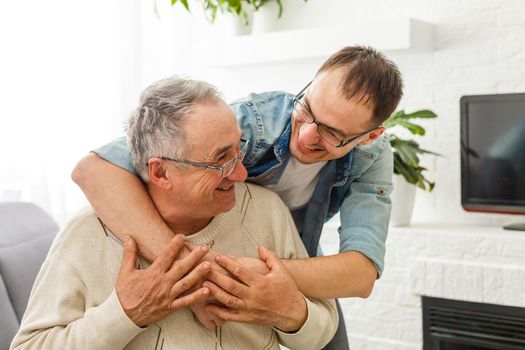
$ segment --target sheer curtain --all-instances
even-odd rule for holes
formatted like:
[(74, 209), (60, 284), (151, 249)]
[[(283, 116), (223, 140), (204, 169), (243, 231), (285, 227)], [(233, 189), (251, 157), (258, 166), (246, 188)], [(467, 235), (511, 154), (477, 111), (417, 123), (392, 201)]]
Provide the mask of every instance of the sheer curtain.
[(119, 25), (119, 2), (97, 0), (84, 2), (61, 0), (46, 1), (5, 1), (0, 4), (0, 106), (0, 200), (23, 200), (33, 202), (41, 206), (62, 224), (71, 214), (87, 204), (83, 196), (70, 179), (70, 174), (75, 162), (94, 147), (109, 140), (119, 132), (121, 120), (121, 99)]
[[(153, 81), (172, 74), (190, 74), (192, 30), (194, 18), (182, 8), (173, 8), (168, 0), (122, 0), (112, 1), (96, 0), (85, 2), (61, 0), (41, 1), (29, 0), (0, 3), (0, 159), (0, 201), (13, 200), (30, 201), (41, 206), (62, 224), (74, 213), (88, 204), (83, 195), (70, 178), (71, 171), (78, 160), (92, 149), (123, 134), (123, 123), (136, 103), (140, 91)], [(199, 4), (194, 4), (195, 12)]]

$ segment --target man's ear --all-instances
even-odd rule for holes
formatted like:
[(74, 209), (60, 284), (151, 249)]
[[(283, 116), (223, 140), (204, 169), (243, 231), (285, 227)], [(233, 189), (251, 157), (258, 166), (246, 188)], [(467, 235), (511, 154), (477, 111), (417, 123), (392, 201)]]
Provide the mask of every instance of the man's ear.
[(166, 190), (171, 189), (171, 182), (169, 178), (169, 175), (166, 161), (159, 158), (150, 158), (148, 162), (148, 170), (149, 182), (157, 186), (158, 187)]
[(378, 127), (378, 128), (372, 131), (365, 136), (360, 143), (361, 144), (367, 144), (372, 142), (376, 140), (384, 133), (385, 129), (384, 127)]

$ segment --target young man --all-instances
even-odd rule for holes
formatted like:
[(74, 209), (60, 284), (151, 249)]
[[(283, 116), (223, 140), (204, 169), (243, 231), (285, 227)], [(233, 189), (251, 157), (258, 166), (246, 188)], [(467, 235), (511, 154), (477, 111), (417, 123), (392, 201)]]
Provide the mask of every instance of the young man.
[[(344, 48), (333, 55), (323, 64), (312, 81), (295, 96), (284, 92), (271, 92), (251, 95), (232, 104), (245, 139), (249, 140), (249, 148), (244, 163), (248, 171), (248, 181), (259, 183), (275, 191), (291, 210), (302, 239), (311, 258), (283, 260), (285, 265), (303, 294), (312, 297), (368, 297), (377, 278), (381, 275), (384, 265), (385, 243), (391, 206), (389, 197), (392, 187), (393, 159), (388, 140), (381, 125), (395, 109), (402, 95), (402, 82), (400, 72), (394, 64), (372, 48), (353, 46)], [(173, 235), (162, 220), (139, 180), (133, 175), (125, 139), (103, 147), (82, 160), (73, 171), (73, 179), (82, 189), (100, 217), (119, 236), (130, 235), (135, 238), (147, 258), (154, 259)], [(318, 256), (318, 245), (323, 223), (340, 212), (340, 253), (332, 256)], [(348, 348), (344, 326), (342, 322), (335, 338), (327, 348), (332, 349)], [(153, 240), (149, 234), (153, 231), (160, 232)]]

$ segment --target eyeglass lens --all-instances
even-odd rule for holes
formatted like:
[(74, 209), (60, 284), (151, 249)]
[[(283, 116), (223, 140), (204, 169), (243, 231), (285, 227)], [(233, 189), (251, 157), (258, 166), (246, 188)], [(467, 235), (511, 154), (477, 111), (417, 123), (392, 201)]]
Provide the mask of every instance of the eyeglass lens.
[(232, 174), (236, 166), (238, 160), (242, 161), (244, 158), (246, 153), (247, 147), (247, 142), (241, 149), (238, 155), (233, 157), (233, 158), (226, 162), (223, 166), (222, 177), (227, 177)]
[(298, 114), (301, 119), (306, 123), (310, 124), (315, 123), (317, 126), (317, 130), (320, 136), (330, 144), (336, 147), (341, 144), (342, 140), (333, 134), (333, 132), (329, 130), (325, 125), (319, 124), (307, 110), (299, 100), (295, 100), (295, 107)]

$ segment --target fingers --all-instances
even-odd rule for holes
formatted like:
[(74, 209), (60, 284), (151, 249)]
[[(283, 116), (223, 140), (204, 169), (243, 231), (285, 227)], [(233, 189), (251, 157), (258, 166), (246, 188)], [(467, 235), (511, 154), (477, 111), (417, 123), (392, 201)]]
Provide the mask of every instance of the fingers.
[[(205, 256), (209, 249), (206, 245), (201, 245), (199, 248), (192, 251), (186, 256), (183, 258), (179, 259), (172, 265), (170, 270), (166, 274), (167, 278), (176, 281), (193, 269), (196, 264)], [(209, 262), (206, 266), (208, 266), (208, 271), (210, 266)]]
[(212, 329), (216, 328), (217, 326), (215, 322), (211, 317), (216, 318), (219, 319), (214, 315), (210, 314), (211, 318), (197, 318), (206, 328), (211, 330)]
[(191, 243), (193, 242), (186, 241), (185, 243), (186, 245), (191, 251), (195, 249), (197, 249), (201, 246), (199, 244)]
[(237, 310), (228, 309), (214, 304), (209, 304), (206, 308), (207, 311), (218, 318), (227, 321), (246, 322), (250, 320), (242, 313)]
[(212, 296), (219, 302), (229, 308), (236, 309), (242, 309), (246, 308), (246, 303), (241, 299), (233, 295), (222, 289), (216, 284), (209, 281), (205, 281), (203, 286), (209, 289)]
[(211, 264), (207, 262), (202, 263), (185, 276), (174, 283), (175, 284), (171, 287), (170, 296), (176, 299), (180, 295), (189, 290), (201, 280), (210, 272)]
[(249, 287), (242, 283), (236, 280), (230, 276), (220, 272), (212, 269), (207, 277), (209, 281), (213, 282), (226, 292), (230, 294), (243, 299), (249, 296), (250, 291), (250, 287)]
[(162, 271), (167, 271), (172, 265), (178, 254), (180, 250), (184, 245), (184, 236), (180, 234), (175, 236), (174, 236), (168, 245), (164, 250), (157, 258), (153, 263), (152, 266), (156, 265), (159, 266)]
[(207, 311), (205, 302), (190, 306), (196, 319), (202, 323), (206, 328), (211, 329), (222, 326), (224, 324), (224, 320), (223, 320)]
[(261, 260), (266, 261), (268, 259), (269, 253), (268, 249), (262, 245), (259, 245), (258, 250), (259, 256)]
[(134, 240), (130, 236), (126, 236), (125, 242), (124, 244), (124, 248), (120, 272), (129, 272), (136, 269), (137, 250), (137, 246)]
[(208, 288), (200, 288), (195, 291), (189, 294), (179, 298), (175, 298), (171, 304), (170, 309), (174, 311), (183, 308), (187, 307), (191, 305), (198, 304), (204, 302), (208, 297), (210, 292)]
[(218, 264), (225, 269), (242, 282), (247, 285), (250, 285), (258, 276), (257, 274), (235, 262), (235, 260), (230, 257), (222, 255), (217, 255), (215, 259)]
[(280, 259), (274, 251), (271, 251), (266, 248), (262, 245), (260, 245), (259, 248), (259, 254), (260, 258), (266, 262), (266, 264), (270, 270), (282, 270), (284, 267), (284, 265)]

